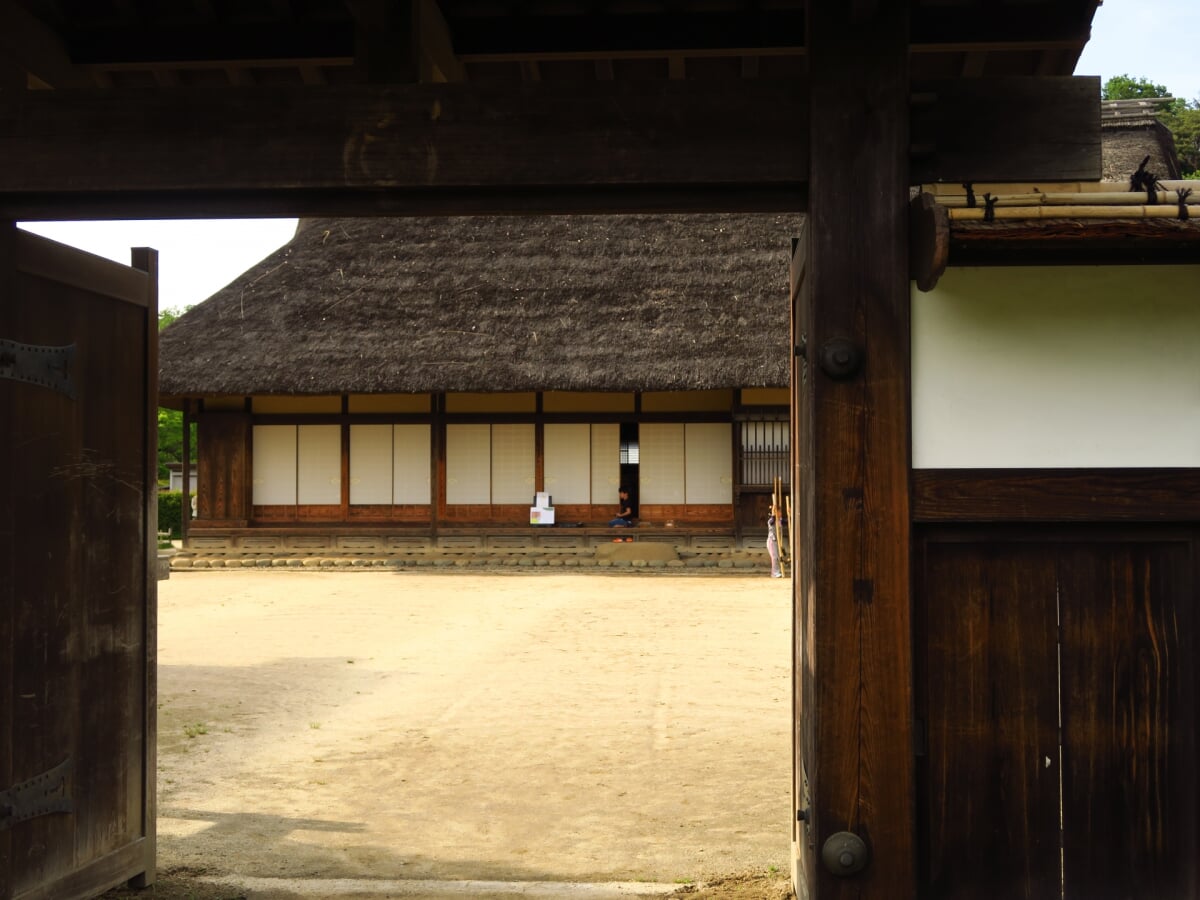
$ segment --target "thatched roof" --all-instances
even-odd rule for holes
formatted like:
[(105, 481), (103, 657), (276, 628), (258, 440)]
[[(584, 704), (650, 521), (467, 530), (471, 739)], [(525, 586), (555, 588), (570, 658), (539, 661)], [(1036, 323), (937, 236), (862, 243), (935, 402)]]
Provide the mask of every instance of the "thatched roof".
[(1103, 181), (1127, 182), (1146, 157), (1150, 157), (1145, 169), (1163, 179), (1179, 179), (1181, 176), (1174, 139), (1169, 129), (1155, 117), (1155, 113), (1166, 99), (1101, 101), (1102, 162)]
[(160, 392), (164, 396), (462, 391), (592, 390), (615, 391), (787, 386), (789, 366), (788, 254), (801, 218), (769, 215), (629, 215), (621, 216), (432, 218), (308, 220), (292, 241), (167, 327), (160, 337)]

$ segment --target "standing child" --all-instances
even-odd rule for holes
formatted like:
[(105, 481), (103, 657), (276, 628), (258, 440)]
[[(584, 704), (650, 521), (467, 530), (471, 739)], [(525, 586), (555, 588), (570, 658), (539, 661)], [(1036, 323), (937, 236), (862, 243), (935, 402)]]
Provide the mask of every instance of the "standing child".
[(782, 577), (777, 532), (777, 520), (779, 513), (778, 507), (772, 502), (767, 520), (768, 532), (766, 544), (771, 563), (771, 577), (778, 578)]

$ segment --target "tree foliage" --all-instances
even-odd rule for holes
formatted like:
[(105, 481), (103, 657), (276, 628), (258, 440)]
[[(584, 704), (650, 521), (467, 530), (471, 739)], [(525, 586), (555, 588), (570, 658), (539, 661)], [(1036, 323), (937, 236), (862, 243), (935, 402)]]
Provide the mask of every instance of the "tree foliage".
[(160, 332), (182, 315), (187, 310), (182, 310), (175, 308), (165, 308), (159, 310), (158, 319), (158, 328)]
[(182, 510), (183, 496), (180, 491), (159, 490), (158, 495), (158, 531), (163, 532), (168, 532), (173, 540), (180, 537), (182, 532)]
[(1172, 133), (1174, 139), (1183, 177), (1190, 179), (1200, 179), (1200, 99), (1186, 102), (1179, 101), (1159, 116)]
[(1109, 100), (1147, 99), (1165, 97), (1169, 96), (1169, 91), (1165, 86), (1153, 83), (1144, 78), (1124, 74), (1111, 77), (1105, 82), (1102, 88), (1102, 100)]
[[(157, 462), (159, 483), (169, 482), (169, 470), (166, 463), (178, 463), (183, 461), (183, 430), (182, 411), (158, 408), (158, 457)], [(167, 308), (160, 310), (158, 323), (160, 331), (180, 316), (185, 310)], [(196, 458), (196, 432), (194, 422), (191, 428), (190, 456), (193, 463)]]
[[(1183, 176), (1190, 179), (1200, 179), (1200, 98), (1190, 101), (1180, 98), (1174, 98), (1159, 109), (1157, 116), (1172, 133)], [(1102, 100), (1147, 99), (1170, 97), (1168, 89), (1147, 79), (1123, 74), (1108, 79), (1102, 87)]]

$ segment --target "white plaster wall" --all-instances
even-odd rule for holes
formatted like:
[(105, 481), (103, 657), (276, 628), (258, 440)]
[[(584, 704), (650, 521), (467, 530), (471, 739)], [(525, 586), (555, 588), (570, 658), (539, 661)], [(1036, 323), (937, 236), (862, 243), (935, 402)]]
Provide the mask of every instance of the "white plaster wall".
[(393, 425), (351, 425), (349, 434), (350, 448), (350, 494), (349, 501), (351, 505), (391, 503), (393, 491), (392, 479), (393, 471)]
[(685, 502), (685, 429), (682, 423), (642, 423), (639, 427), (640, 460), (639, 471), (640, 502), (647, 504), (681, 504)]
[(296, 497), (299, 504), (337, 504), (341, 502), (341, 427), (337, 425), (300, 425), (297, 429)]
[(427, 424), (394, 425), (393, 436), (393, 494), (390, 500), (397, 504), (413, 504), (422, 505), (431, 503), (431, 426)]
[(297, 495), (297, 425), (255, 425), (252, 434), (253, 448), (252, 461), (252, 503), (256, 505), (295, 505)]
[(616, 504), (619, 499), (620, 475), (620, 444), (619, 425), (613, 423), (591, 424), (591, 503), (596, 504)]
[(685, 499), (688, 504), (732, 504), (732, 425), (728, 423), (687, 423), (685, 427)]
[(491, 502), (491, 427), (486, 424), (447, 424), (446, 429), (446, 503), (451, 504), (487, 504)]
[(591, 502), (591, 427), (587, 424), (547, 423), (544, 427), (544, 490), (550, 494), (556, 504), (586, 504)]
[(495, 504), (532, 504), (536, 490), (536, 458), (535, 425), (531, 424), (493, 424), (491, 437), (492, 459), (491, 502)]
[(912, 290), (912, 451), (914, 468), (1200, 467), (1200, 266), (1079, 266), (1066, 267), (950, 268), (930, 294)]

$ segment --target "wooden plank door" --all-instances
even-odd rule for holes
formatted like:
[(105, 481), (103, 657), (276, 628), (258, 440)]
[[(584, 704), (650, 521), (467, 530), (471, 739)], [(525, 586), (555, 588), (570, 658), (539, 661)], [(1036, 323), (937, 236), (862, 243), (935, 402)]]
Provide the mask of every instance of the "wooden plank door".
[(918, 728), (919, 840), (928, 900), (985, 900), (997, 897), (1046, 900), (1060, 897), (1059, 758), (1055, 566), (1052, 551), (1041, 545), (1019, 546), (1019, 561), (1013, 546), (972, 542), (934, 541), (922, 547), (917, 569), (921, 578), (916, 616), (915, 686)]
[(1064, 876), (1065, 900), (1115, 900), (1198, 897), (1200, 795), (1197, 791), (1196, 700), (1197, 605), (1196, 540), (1156, 536), (1152, 529), (1146, 539), (1064, 547), (1059, 559), (1062, 635)]
[(140, 269), (120, 266), (16, 229), (10, 222), (0, 229), (0, 486), (0, 732), (0, 896), (4, 900), (68, 900), (91, 897), (123, 881), (150, 882), (154, 871), (156, 496), (156, 262), (153, 251), (134, 251)]
[(1197, 835), (1195, 614), (1197, 533), (1148, 525), (1114, 530), (1096, 526), (1089, 529), (967, 529), (927, 532), (919, 545), (915, 656), (917, 715), (925, 727), (918, 747), (921, 895), (932, 900), (971, 900), (1001, 896), (1031, 900), (1194, 900), (1197, 896)]

